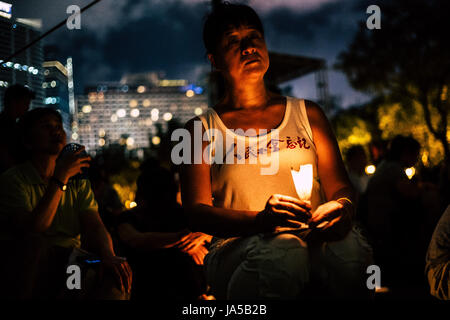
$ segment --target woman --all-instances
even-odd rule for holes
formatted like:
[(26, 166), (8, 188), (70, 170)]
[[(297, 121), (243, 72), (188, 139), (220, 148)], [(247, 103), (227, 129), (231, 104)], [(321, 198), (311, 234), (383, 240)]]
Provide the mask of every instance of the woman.
[[(204, 141), (200, 151), (193, 147), (191, 153), (193, 157), (208, 154), (216, 160), (183, 166), (181, 177), (183, 205), (187, 211), (192, 229), (215, 236), (205, 261), (208, 283), (217, 299), (268, 298), (296, 298), (307, 294), (305, 290), (313, 277), (318, 277), (328, 293), (343, 296), (356, 296), (368, 291), (362, 277), (371, 251), (355, 230), (351, 231), (353, 208), (353, 192), (344, 168), (336, 141), (324, 114), (318, 106), (312, 102), (281, 96), (267, 90), (263, 78), (270, 64), (262, 25), (256, 13), (249, 6), (234, 4), (220, 4), (206, 19), (203, 37), (209, 60), (214, 68), (220, 72), (225, 81), (225, 92), (221, 101), (203, 115), (188, 122), (185, 126), (195, 138), (199, 120), (202, 125), (202, 134), (214, 142)], [(312, 165), (314, 178), (310, 196), (300, 201), (291, 176), (291, 168), (297, 171), (304, 164)], [(239, 128), (271, 131), (265, 135), (239, 134), (230, 130)], [(260, 152), (274, 164), (275, 172), (263, 173), (264, 165), (259, 157)], [(230, 145), (217, 143), (219, 134), (236, 143)], [(245, 152), (239, 153), (238, 143), (245, 143)], [(238, 163), (221, 162), (220, 155)], [(251, 163), (250, 155), (256, 155), (258, 163)], [(279, 227), (290, 227), (292, 231), (280, 231)], [(315, 248), (307, 248), (306, 240)]]

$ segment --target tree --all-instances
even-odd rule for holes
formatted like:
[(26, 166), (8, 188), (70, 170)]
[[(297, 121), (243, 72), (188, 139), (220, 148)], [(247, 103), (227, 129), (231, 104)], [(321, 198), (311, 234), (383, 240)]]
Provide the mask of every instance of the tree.
[(360, 23), (360, 27), (348, 49), (339, 54), (336, 67), (344, 72), (355, 89), (367, 92), (378, 96), (382, 96), (393, 103), (399, 103), (407, 109), (418, 103), (423, 111), (423, 115), (427, 128), (431, 133), (442, 145), (446, 162), (450, 161), (450, 150), (448, 140), (448, 121), (450, 105), (448, 90), (450, 83), (450, 44), (448, 30), (448, 13), (450, 13), (450, 0), (394, 0), (379, 3), (382, 16), (381, 29), (368, 30), (364, 21)]

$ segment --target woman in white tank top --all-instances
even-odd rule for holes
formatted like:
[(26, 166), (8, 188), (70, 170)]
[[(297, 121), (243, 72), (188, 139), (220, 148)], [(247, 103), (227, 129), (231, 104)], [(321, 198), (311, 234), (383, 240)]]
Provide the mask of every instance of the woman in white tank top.
[[(213, 293), (218, 299), (263, 298), (296, 298), (311, 294), (308, 290), (312, 278), (322, 279), (320, 294), (335, 295), (342, 297), (361, 297), (369, 294), (364, 277), (365, 269), (371, 258), (370, 248), (352, 225), (354, 192), (348, 179), (334, 135), (324, 114), (318, 105), (308, 101), (278, 95), (267, 90), (263, 78), (270, 65), (262, 25), (256, 13), (249, 6), (232, 4), (217, 5), (205, 22), (203, 38), (210, 62), (222, 75), (226, 84), (225, 94), (218, 104), (199, 117), (192, 119), (186, 125), (194, 142), (200, 134), (204, 141), (201, 148), (191, 146), (192, 164), (183, 164), (181, 173), (182, 203), (188, 214), (192, 229), (214, 236), (210, 251), (205, 260), (207, 279)], [(310, 177), (296, 185), (290, 170), (312, 172)], [(299, 189), (307, 190), (304, 194), (299, 194)]]

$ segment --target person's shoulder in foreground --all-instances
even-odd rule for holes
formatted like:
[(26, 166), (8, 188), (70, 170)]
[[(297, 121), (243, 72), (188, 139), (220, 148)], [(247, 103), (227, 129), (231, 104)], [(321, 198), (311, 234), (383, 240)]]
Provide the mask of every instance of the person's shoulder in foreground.
[(450, 300), (450, 204), (441, 217), (432, 236), (426, 256), (426, 273), (430, 287), (430, 293), (437, 298), (444, 300)]

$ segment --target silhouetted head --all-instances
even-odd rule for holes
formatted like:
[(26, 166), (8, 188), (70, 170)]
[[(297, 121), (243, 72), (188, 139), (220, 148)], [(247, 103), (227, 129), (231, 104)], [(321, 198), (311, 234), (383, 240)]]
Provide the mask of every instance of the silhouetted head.
[(391, 142), (389, 148), (388, 155), (387, 159), (399, 162), (403, 167), (409, 167), (413, 166), (417, 162), (420, 150), (420, 143), (412, 137), (408, 137), (397, 135)]
[(24, 113), (28, 111), (31, 101), (31, 100), (35, 98), (35, 93), (28, 87), (19, 84), (15, 84), (8, 87), (5, 91), (3, 99), (4, 107), (4, 112), (8, 114), (15, 119), (21, 117)]
[(62, 119), (61, 115), (55, 110), (51, 108), (36, 108), (25, 113), (19, 120), (19, 128), (22, 141), (26, 149), (32, 153), (43, 153), (53, 155), (57, 155), (60, 153), (66, 142), (66, 134), (63, 128)]
[(364, 148), (360, 145), (354, 145), (347, 150), (346, 155), (346, 160), (348, 167), (350, 170), (361, 174), (364, 173), (364, 170), (367, 163), (367, 159), (366, 154)]
[(157, 206), (161, 203), (165, 205), (170, 205), (176, 203), (176, 196), (178, 191), (178, 187), (175, 181), (174, 176), (170, 171), (162, 167), (158, 166), (151, 167), (147, 166), (143, 172), (142, 172), (137, 181), (136, 202), (139, 206)]

